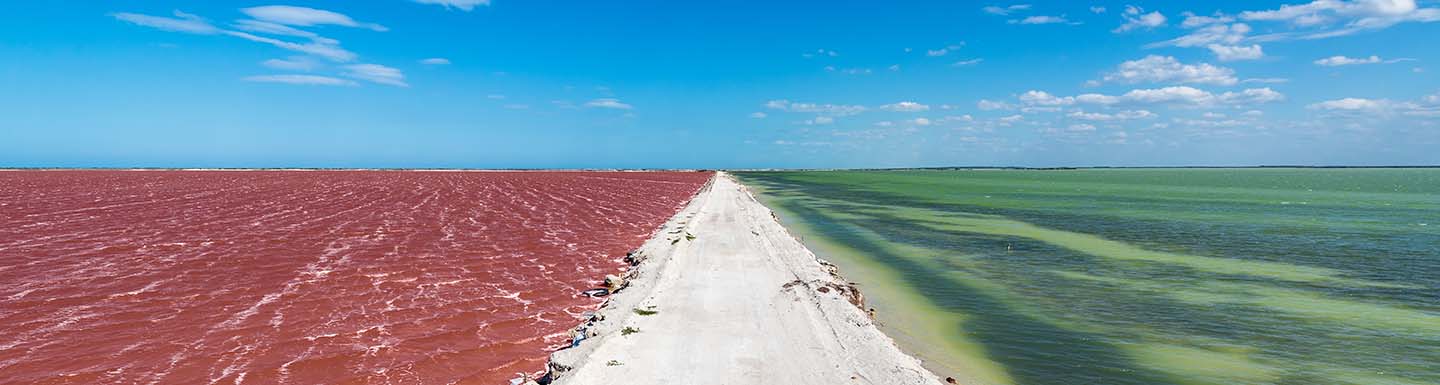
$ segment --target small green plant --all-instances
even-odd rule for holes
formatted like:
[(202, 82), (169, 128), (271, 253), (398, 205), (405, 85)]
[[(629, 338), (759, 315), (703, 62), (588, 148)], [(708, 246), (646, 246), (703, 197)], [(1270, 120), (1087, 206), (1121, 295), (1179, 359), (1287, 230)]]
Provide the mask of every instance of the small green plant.
[(628, 335), (640, 332), (640, 329), (633, 327), (627, 326), (621, 330), (622, 335), (628, 336)]
[(653, 315), (658, 314), (658, 310), (654, 310), (655, 306), (652, 305), (645, 308), (644, 309), (638, 308), (633, 309), (634, 313), (638, 315), (645, 316)]
[(610, 360), (605, 364), (608, 366), (619, 366), (624, 364), (617, 360)]
[(671, 241), (672, 245), (676, 244), (682, 239), (678, 238), (676, 238)]
[(685, 234), (685, 239), (689, 241), (693, 241), (696, 237), (693, 235), (687, 232)]

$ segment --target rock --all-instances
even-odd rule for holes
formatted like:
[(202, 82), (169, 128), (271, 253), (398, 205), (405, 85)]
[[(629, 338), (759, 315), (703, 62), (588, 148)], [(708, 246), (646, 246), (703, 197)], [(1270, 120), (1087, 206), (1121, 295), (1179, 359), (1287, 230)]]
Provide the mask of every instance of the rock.
[(607, 289), (612, 292), (618, 291), (623, 288), (626, 282), (625, 279), (615, 275), (607, 275), (605, 278), (605, 285)]

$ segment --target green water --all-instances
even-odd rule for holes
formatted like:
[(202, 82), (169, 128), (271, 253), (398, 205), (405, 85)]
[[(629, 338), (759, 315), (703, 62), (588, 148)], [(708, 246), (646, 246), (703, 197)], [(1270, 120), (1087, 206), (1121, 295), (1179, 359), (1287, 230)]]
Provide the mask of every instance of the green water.
[(849, 278), (860, 283), (888, 332), (940, 374), (979, 384), (1440, 384), (1440, 169), (1101, 169), (1050, 171), (1014, 170), (934, 171), (749, 172), (736, 174), (820, 254), (840, 264)]

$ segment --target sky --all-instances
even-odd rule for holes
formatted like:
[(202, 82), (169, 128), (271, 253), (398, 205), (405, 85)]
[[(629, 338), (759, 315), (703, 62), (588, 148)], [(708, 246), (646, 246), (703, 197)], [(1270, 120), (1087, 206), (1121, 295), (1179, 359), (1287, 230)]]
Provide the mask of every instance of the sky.
[(971, 166), (1440, 165), (1440, 2), (1431, 0), (1134, 2), (804, 1), (685, 1), (407, 0), (341, 1), (278, 0), (274, 1), (16, 1), (0, 14), (0, 167), (712, 168), (821, 168)]

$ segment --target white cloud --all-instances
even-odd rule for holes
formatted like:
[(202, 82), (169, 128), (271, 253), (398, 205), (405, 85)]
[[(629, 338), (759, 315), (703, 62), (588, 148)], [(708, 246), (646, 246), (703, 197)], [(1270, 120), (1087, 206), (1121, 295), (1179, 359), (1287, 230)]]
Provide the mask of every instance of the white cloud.
[(1362, 64), (1371, 64), (1380, 63), (1382, 60), (1377, 56), (1371, 56), (1367, 58), (1353, 58), (1342, 56), (1334, 56), (1317, 60), (1313, 63), (1322, 66), (1338, 66)]
[(323, 43), (295, 43), (272, 38), (259, 36), (248, 33), (235, 31), (223, 31), (224, 34), (256, 42), (268, 44), (280, 48), (322, 57), (337, 62), (349, 62), (354, 60), (359, 56), (336, 45)]
[(1081, 120), (1094, 121), (1118, 121), (1142, 119), (1154, 118), (1159, 116), (1147, 110), (1128, 110), (1122, 111), (1112, 114), (1093, 112), (1086, 112), (1082, 110), (1076, 110), (1067, 114), (1068, 117)]
[(304, 7), (278, 5), (241, 8), (241, 12), (257, 20), (285, 25), (294, 26), (335, 25), (350, 27), (365, 28), (377, 31), (387, 31), (388, 29), (378, 24), (358, 22), (346, 15), (330, 11)]
[(766, 113), (762, 112), (753, 112), (748, 115), (748, 117), (755, 119), (763, 119), (767, 117), (768, 116)]
[(308, 57), (300, 56), (297, 56), (286, 59), (270, 59), (261, 63), (262, 66), (274, 69), (292, 71), (310, 71), (319, 67), (320, 63), (315, 60)]
[(1316, 0), (1310, 3), (1294, 5), (1283, 5), (1277, 9), (1258, 11), (1248, 11), (1240, 13), (1240, 19), (1250, 21), (1286, 22), (1300, 28), (1315, 27), (1319, 28), (1302, 34), (1290, 35), (1305, 39), (1315, 39), (1349, 35), (1363, 31), (1384, 29), (1403, 22), (1431, 22), (1440, 21), (1440, 8), (1420, 8), (1414, 0)]
[(1214, 53), (1219, 60), (1225, 61), (1253, 60), (1262, 58), (1264, 56), (1262, 47), (1257, 44), (1246, 46), (1238, 46), (1215, 44), (1206, 45), (1208, 49)]
[(415, 2), (423, 4), (433, 4), (445, 6), (447, 8), (457, 8), (466, 11), (471, 11), (477, 6), (486, 6), (490, 5), (490, 0), (414, 0)]
[(1197, 29), (1188, 34), (1166, 41), (1148, 44), (1145, 48), (1154, 48), (1166, 46), (1189, 47), (1199, 47), (1214, 44), (1236, 45), (1245, 40), (1248, 33), (1252, 31), (1251, 27), (1244, 23), (1236, 23), (1232, 24), (1216, 24)]
[(1089, 8), (1092, 13), (1099, 14), (1104, 13), (1106, 12), (1106, 8), (1102, 6), (1092, 6)]
[(963, 47), (963, 43), (959, 44), (954, 44), (934, 50), (927, 50), (925, 55), (933, 57), (944, 56), (951, 52), (959, 49)]
[(1157, 27), (1162, 26), (1167, 22), (1167, 18), (1158, 11), (1148, 13), (1144, 13), (1143, 9), (1135, 6), (1127, 6), (1125, 11), (1122, 16), (1127, 22), (1111, 31), (1116, 33), (1120, 33), (1138, 29), (1153, 29)]
[(813, 58), (819, 56), (835, 57), (839, 55), (836, 51), (823, 49), (818, 49), (813, 53), (806, 53), (802, 54), (802, 57), (809, 58)]
[(1218, 24), (1226, 24), (1234, 22), (1235, 17), (1217, 13), (1213, 16), (1207, 16), (1199, 15), (1189, 12), (1182, 13), (1186, 17), (1180, 26), (1184, 28), (1196, 28), (1209, 25)]
[(1073, 97), (1068, 97), (1060, 98), (1043, 91), (1034, 90), (1030, 90), (1018, 96), (1018, 100), (1027, 105), (1050, 106), (1060, 106), (1073, 104), (1075, 101)]
[(1007, 23), (1012, 24), (1034, 25), (1049, 24), (1071, 23), (1064, 15), (1058, 16), (1039, 15), (1035, 16), (1031, 16), (1021, 19), (1012, 19), (1007, 21)]
[(1120, 102), (1119, 98), (1114, 96), (1092, 93), (1088, 93), (1075, 96), (1075, 101), (1079, 103), (1086, 104), (1109, 105), (1116, 104)]
[(1173, 57), (1155, 55), (1151, 55), (1141, 59), (1123, 62), (1115, 73), (1106, 74), (1103, 78), (1106, 82), (1138, 83), (1142, 82), (1163, 83), (1193, 83), (1223, 85), (1232, 85), (1238, 82), (1233, 70), (1204, 63), (1194, 65), (1184, 64)]
[[(311, 32), (300, 30), (281, 24), (259, 20), (240, 20), (234, 26), (241, 31), (221, 29), (212, 25), (198, 16), (175, 10), (176, 18), (162, 17), (129, 13), (118, 13), (111, 15), (120, 20), (140, 25), (168, 31), (209, 35), (222, 34), (271, 45), (280, 48), (327, 58), (334, 61), (343, 62), (355, 60), (357, 55), (338, 46), (338, 42)], [(309, 38), (310, 43), (297, 43), (256, 35), (242, 31), (247, 31), (275, 35)]]
[(346, 66), (345, 76), (359, 79), (381, 84), (403, 87), (409, 86), (404, 80), (404, 74), (398, 69), (376, 64), (357, 64)]
[(1208, 92), (1191, 87), (1183, 86), (1173, 86), (1156, 89), (1140, 89), (1132, 90), (1123, 95), (1122, 98), (1131, 101), (1146, 103), (1170, 103), (1193, 104), (1211, 104), (1214, 100), (1214, 95)]
[(1017, 4), (1004, 7), (996, 6), (987, 6), (981, 9), (987, 13), (997, 15), (1008, 15), (1015, 12), (1028, 10), (1032, 8), (1032, 6), (1028, 4)]
[(175, 18), (129, 13), (115, 13), (110, 15), (116, 19), (143, 26), (174, 32), (179, 32), (197, 34), (218, 34), (221, 30), (204, 19), (196, 15), (186, 13), (175, 9), (172, 13)]
[(1390, 108), (1394, 103), (1386, 99), (1345, 98), (1341, 99), (1329, 100), (1308, 105), (1307, 108), (1313, 109), (1334, 111), (1338, 110), (1345, 111), (1377, 111)]
[(443, 58), (428, 58), (420, 61), (421, 64), (430, 65), (447, 65), (452, 64), (450, 60)]
[(974, 58), (976, 59), (971, 59), (958, 61), (952, 64), (952, 66), (960, 67), (967, 66), (975, 65), (983, 62), (984, 58)]
[(918, 112), (930, 110), (930, 106), (910, 101), (903, 101), (897, 103), (889, 104), (881, 106), (880, 109), (895, 112)]
[(1068, 127), (1066, 131), (1075, 132), (1091, 132), (1096, 131), (1096, 126), (1086, 123), (1079, 123), (1077, 124), (1073, 124)]
[(505, 95), (501, 94), (490, 94), (486, 96), (488, 99), (497, 100), (503, 100), (507, 98)]
[(1331, 57), (1315, 60), (1313, 64), (1324, 66), (1340, 66), (1366, 64), (1377, 64), (1382, 63), (1389, 64), (1414, 60), (1416, 59), (1404, 58), (1386, 60), (1374, 55), (1368, 57), (1358, 58), (1354, 58), (1336, 55)]
[(611, 109), (630, 110), (634, 108), (629, 104), (624, 103), (617, 99), (613, 98), (598, 98), (585, 103), (586, 107), (604, 108)]
[(353, 86), (357, 84), (349, 80), (323, 76), (309, 75), (260, 75), (243, 78), (244, 81), (255, 82), (292, 84), (299, 85), (349, 86)]
[(338, 41), (321, 36), (313, 32), (302, 30), (292, 27), (286, 25), (257, 20), (238, 20), (233, 25), (236, 29), (263, 34), (298, 37), (309, 39), (316, 43), (334, 45), (338, 44)]
[(834, 72), (841, 73), (849, 75), (868, 75), (873, 73), (872, 69), (866, 68), (848, 68), (840, 69), (833, 66), (827, 66), (823, 68), (828, 72)]
[(982, 99), (977, 104), (977, 108), (984, 111), (999, 110), (1007, 110), (1015, 108), (1009, 104), (1004, 102), (994, 101)]
[(818, 116), (812, 119), (803, 122), (807, 125), (826, 125), (833, 124), (835, 120), (833, 117), (825, 116)]
[(847, 116), (859, 114), (867, 110), (867, 107), (856, 105), (846, 105), (803, 103), (797, 103), (782, 99), (768, 101), (765, 105), (767, 108), (791, 112), (814, 113), (835, 116)]
[(1258, 88), (1246, 89), (1240, 92), (1226, 92), (1219, 95), (1219, 100), (1223, 103), (1243, 105), (1252, 104), (1262, 104), (1282, 101), (1286, 98), (1284, 95), (1267, 87), (1268, 88)]
[[(1239, 92), (1226, 92), (1218, 95), (1204, 90), (1186, 86), (1172, 86), (1163, 88), (1143, 89), (1135, 89), (1117, 96), (1090, 93), (1076, 96), (1056, 96), (1043, 91), (1031, 90), (1017, 96), (1022, 105), (1021, 112), (1055, 112), (1066, 106), (1082, 104), (1109, 106), (1119, 104), (1164, 104), (1203, 107), (1210, 107), (1220, 105), (1232, 105), (1236, 106), (1277, 102), (1285, 99), (1284, 95), (1269, 88), (1258, 88), (1246, 89)], [(1091, 118), (1095, 120), (1118, 119), (1138, 119), (1154, 116), (1149, 111), (1141, 110), (1121, 111), (1113, 115), (1087, 113), (1083, 111), (1078, 114), (1071, 113), (1077, 118)], [(999, 109), (1015, 109), (1013, 105), (983, 99), (979, 105), (982, 110)]]
[(919, 126), (927, 126), (931, 124), (932, 123), (929, 119), (925, 118), (916, 118), (909, 121), (912, 124)]
[(1259, 83), (1266, 84), (1285, 83), (1289, 82), (1289, 79), (1285, 78), (1251, 78), (1240, 81), (1243, 83)]

